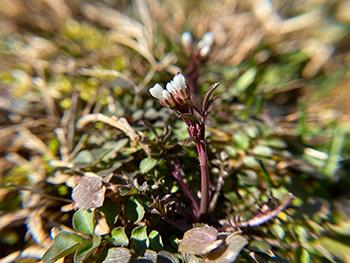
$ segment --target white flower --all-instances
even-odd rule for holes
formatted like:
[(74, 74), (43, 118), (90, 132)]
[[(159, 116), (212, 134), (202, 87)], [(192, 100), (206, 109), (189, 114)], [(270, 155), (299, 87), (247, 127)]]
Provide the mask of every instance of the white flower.
[(162, 93), (162, 97), (166, 100), (172, 100), (170, 93), (166, 90), (163, 90)]
[(163, 96), (162, 92), (164, 91), (163, 87), (159, 84), (158, 83), (153, 86), (155, 87), (150, 88), (149, 91), (152, 96), (160, 100), (164, 97)]
[(202, 57), (205, 57), (209, 54), (211, 47), (207, 45), (203, 46), (200, 50), (200, 52), (199, 52)]
[(186, 85), (185, 77), (181, 74), (178, 74), (174, 76), (173, 80), (169, 81), (166, 85), (166, 89), (164, 89), (161, 85), (157, 83), (153, 87), (149, 89), (150, 94), (154, 97), (160, 100), (160, 103), (164, 106), (171, 108), (182, 105), (185, 102), (189, 99), (188, 91)]
[(172, 82), (173, 81), (169, 82), (168, 82), (166, 86), (166, 90), (170, 93), (174, 93), (176, 91), (174, 86)]
[(205, 46), (211, 46), (213, 44), (214, 40), (214, 36), (212, 32), (206, 32), (203, 36), (201, 40), (199, 41), (197, 46), (198, 46), (199, 49), (203, 48)]
[(184, 90), (186, 88), (186, 84), (185, 79), (183, 75), (179, 73), (180, 74), (175, 75), (173, 79), (173, 82), (172, 83), (176, 90), (177, 89), (179, 91)]
[(181, 43), (184, 49), (187, 54), (190, 54), (191, 52), (193, 41), (193, 40), (192, 36), (190, 32), (184, 32), (181, 37)]
[(187, 31), (188, 32), (184, 32), (181, 37), (181, 42), (184, 47), (189, 47), (191, 46), (193, 41), (191, 33)]
[(197, 47), (199, 50), (201, 56), (204, 57), (208, 55), (210, 51), (212, 44), (213, 46), (214, 41), (214, 37), (212, 32), (207, 32), (203, 35), (202, 39), (198, 42)]

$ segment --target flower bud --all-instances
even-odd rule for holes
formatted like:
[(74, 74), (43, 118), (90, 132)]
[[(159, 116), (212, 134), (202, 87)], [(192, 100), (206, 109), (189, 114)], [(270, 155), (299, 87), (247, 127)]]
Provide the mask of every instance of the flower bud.
[(166, 84), (166, 89), (163, 89), (162, 85), (157, 84), (149, 90), (152, 96), (159, 99), (162, 105), (167, 107), (181, 109), (189, 98), (189, 94), (185, 78), (182, 74), (178, 73), (178, 74), (174, 76), (173, 80), (172, 80)]
[(161, 100), (163, 98), (162, 93), (162, 91), (164, 91), (163, 87), (159, 84), (158, 83), (153, 86), (155, 87), (150, 88), (149, 91), (152, 96), (156, 98)]
[(198, 42), (197, 47), (201, 56), (204, 57), (208, 56), (212, 45), (213, 45), (214, 41), (214, 36), (212, 32), (206, 32), (203, 36), (201, 40)]
[(184, 32), (181, 37), (181, 43), (184, 49), (187, 54), (190, 54), (191, 52), (193, 41), (193, 40), (192, 36), (190, 32)]

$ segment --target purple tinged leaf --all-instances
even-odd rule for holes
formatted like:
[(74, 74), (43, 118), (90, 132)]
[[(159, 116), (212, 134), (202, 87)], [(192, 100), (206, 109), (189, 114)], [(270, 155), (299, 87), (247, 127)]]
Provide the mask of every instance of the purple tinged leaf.
[(83, 176), (78, 184), (73, 190), (72, 197), (77, 207), (83, 209), (87, 209), (101, 207), (103, 203), (105, 195), (105, 187), (103, 186), (102, 179), (97, 176), (87, 174)]
[(206, 226), (202, 227), (197, 227), (190, 230), (185, 233), (184, 236), (179, 245), (179, 250), (183, 253), (188, 253), (196, 255), (203, 255), (207, 253), (208, 253), (208, 249), (210, 252), (212, 246), (217, 240), (218, 231), (214, 228), (209, 226)]
[(131, 257), (131, 252), (128, 250), (130, 249), (119, 247), (121, 248), (110, 248), (106, 257), (103, 262), (104, 263), (116, 263), (114, 262), (123, 263), (127, 263), (130, 261)]
[(213, 84), (212, 84), (210, 88), (206, 94), (203, 100), (202, 105), (202, 112), (204, 112), (208, 110), (209, 101), (212, 100), (212, 95), (213, 93), (219, 85), (220, 83), (218, 82)]
[(214, 251), (213, 253), (210, 253), (204, 261), (204, 262), (209, 263), (221, 263), (234, 262), (240, 253), (243, 248), (248, 244), (248, 241), (242, 236), (236, 233), (234, 233), (227, 237), (225, 241), (226, 245), (226, 249), (222, 252), (222, 250), (218, 251)]

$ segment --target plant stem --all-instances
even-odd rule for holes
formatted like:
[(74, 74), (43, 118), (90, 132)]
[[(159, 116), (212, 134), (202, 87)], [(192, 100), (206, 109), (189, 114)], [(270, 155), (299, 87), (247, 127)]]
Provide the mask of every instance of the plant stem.
[(199, 159), (201, 171), (201, 199), (200, 204), (199, 217), (201, 217), (205, 216), (208, 210), (209, 200), (209, 184), (210, 184), (209, 180), (208, 165), (208, 161), (205, 142), (201, 141), (196, 143), (196, 147)]
[(198, 101), (198, 95), (197, 80), (199, 76), (198, 71), (198, 67), (200, 63), (200, 57), (198, 53), (193, 53), (195, 54), (192, 54), (186, 69), (187, 76), (187, 80), (190, 91), (190, 96), (193, 103), (196, 104)]
[(196, 200), (192, 193), (189, 189), (187, 184), (184, 181), (181, 175), (180, 169), (180, 165), (179, 160), (176, 160), (171, 172), (172, 175), (177, 181), (181, 190), (186, 198), (187, 198), (191, 205), (193, 210), (193, 215), (197, 215), (199, 210), (199, 208)]

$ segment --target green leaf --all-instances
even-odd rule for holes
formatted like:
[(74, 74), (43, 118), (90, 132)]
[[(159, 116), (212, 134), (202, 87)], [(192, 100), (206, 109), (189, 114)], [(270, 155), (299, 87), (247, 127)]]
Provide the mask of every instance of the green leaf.
[(270, 147), (262, 145), (258, 145), (256, 146), (252, 149), (252, 153), (259, 156), (271, 157), (273, 153), (272, 149)]
[(114, 262), (123, 263), (129, 263), (131, 258), (131, 254), (129, 250), (126, 248), (110, 248), (106, 257), (103, 262), (104, 263), (116, 263)]
[(245, 133), (241, 132), (237, 132), (233, 137), (233, 141), (235, 145), (238, 148), (243, 150), (247, 150), (249, 147), (250, 143), (250, 139)]
[(234, 87), (234, 88), (231, 92), (232, 95), (237, 95), (241, 94), (254, 82), (257, 72), (258, 71), (254, 68), (250, 68), (238, 79)]
[(109, 161), (110, 159), (115, 158), (116, 154), (125, 146), (126, 146), (130, 139), (124, 138), (117, 141), (106, 141), (108, 142), (104, 143), (103, 148), (109, 149), (110, 151), (105, 154), (105, 155), (101, 157), (101, 160), (105, 161)]
[(137, 188), (133, 186), (126, 185), (119, 187), (119, 194), (122, 196), (129, 196), (137, 194), (138, 192)]
[(84, 167), (89, 165), (93, 163), (94, 162), (94, 158), (91, 152), (87, 150), (82, 150), (84, 151), (79, 152), (75, 158), (73, 159), (72, 163), (79, 166), (83, 166)]
[(139, 168), (142, 174), (144, 174), (150, 171), (150, 170), (156, 166), (157, 162), (158, 161), (150, 157), (143, 159), (140, 163), (140, 164)]
[(152, 230), (149, 235), (150, 243), (150, 248), (151, 248), (158, 251), (159, 250), (163, 249), (164, 245), (163, 244), (162, 239), (158, 231), (154, 230)]
[(303, 249), (302, 248), (300, 254), (299, 258), (299, 262), (302, 263), (310, 263), (311, 261), (311, 257), (307, 250)]
[(51, 247), (44, 254), (42, 259), (44, 263), (52, 263), (61, 258), (71, 254), (85, 241), (84, 238), (78, 235), (72, 233), (66, 232), (60, 232), (55, 238)]
[(348, 257), (350, 254), (350, 245), (339, 240), (334, 239), (327, 237), (323, 237), (319, 240), (323, 247), (324, 247), (332, 254), (342, 261), (346, 261)]
[(125, 246), (125, 247), (129, 245), (129, 241), (127, 236), (125, 232), (125, 228), (123, 227), (116, 227), (118, 228), (114, 228), (111, 233), (111, 240), (113, 244), (113, 245), (118, 246)]
[(324, 168), (324, 173), (330, 178), (334, 175), (339, 165), (340, 160), (342, 155), (341, 155), (346, 139), (346, 134), (344, 130), (339, 128), (336, 128), (334, 132), (328, 159), (326, 164)]
[(138, 226), (132, 230), (131, 237), (131, 248), (132, 248), (139, 254), (143, 254), (145, 251), (149, 246), (149, 239), (147, 235), (147, 230), (146, 226)]
[(82, 210), (80, 209), (74, 213), (73, 218), (73, 225), (74, 229), (82, 233), (89, 235), (93, 235), (94, 233), (95, 222), (94, 221), (94, 213), (90, 211), (86, 210)]
[(256, 159), (255, 157), (251, 156), (245, 156), (242, 161), (244, 165), (248, 168), (253, 168), (251, 169), (259, 168), (259, 163)]
[(120, 204), (116, 203), (111, 200), (107, 199), (108, 200), (105, 200), (103, 205), (99, 210), (104, 213), (105, 216), (109, 226), (111, 227), (109, 228), (113, 228), (115, 223), (117, 222), (121, 209)]
[(74, 257), (74, 263), (80, 263), (85, 261), (96, 249), (100, 244), (101, 242), (101, 237), (96, 235), (95, 235), (92, 241), (90, 240), (86, 240), (76, 251)]
[(130, 197), (126, 202), (124, 208), (124, 213), (126, 217), (130, 220), (130, 222), (135, 224), (139, 223), (142, 219), (145, 213), (144, 207), (141, 204), (135, 197)]

